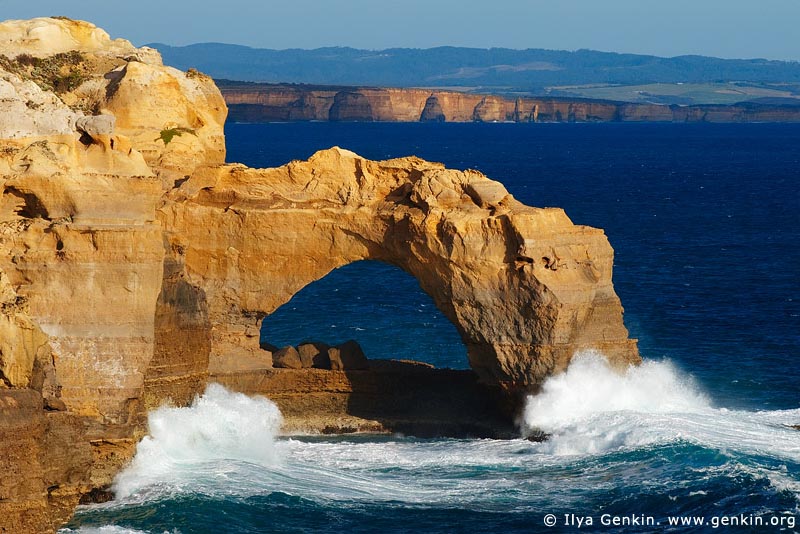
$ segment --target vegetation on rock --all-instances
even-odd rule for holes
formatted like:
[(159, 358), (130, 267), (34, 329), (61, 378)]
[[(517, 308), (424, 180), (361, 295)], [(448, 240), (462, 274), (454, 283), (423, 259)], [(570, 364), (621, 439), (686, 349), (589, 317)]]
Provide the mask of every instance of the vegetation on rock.
[(82, 84), (87, 78), (84, 55), (76, 50), (64, 53), (59, 53), (43, 58), (36, 57), (29, 54), (22, 54), (13, 59), (0, 55), (0, 67), (27, 80), (31, 80), (44, 90), (62, 94), (72, 91)]
[(156, 140), (160, 139), (164, 142), (165, 146), (169, 144), (173, 139), (174, 137), (179, 136), (186, 134), (197, 135), (194, 129), (187, 128), (183, 127), (176, 127), (165, 129), (160, 131), (160, 137)]

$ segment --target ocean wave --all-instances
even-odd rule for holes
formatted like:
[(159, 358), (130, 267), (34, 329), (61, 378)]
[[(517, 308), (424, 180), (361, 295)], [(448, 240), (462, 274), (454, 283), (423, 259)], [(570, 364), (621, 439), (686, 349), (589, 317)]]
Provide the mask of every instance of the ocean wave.
[(113, 491), (118, 498), (124, 499), (146, 488), (157, 487), (171, 481), (180, 483), (181, 478), (173, 478), (187, 467), (201, 467), (195, 473), (199, 478), (183, 481), (190, 487), (201, 487), (206, 482), (216, 485), (229, 474), (219, 464), (231, 459), (262, 466), (270, 466), (277, 461), (274, 444), (282, 421), (281, 413), (274, 403), (263, 397), (251, 397), (230, 391), (218, 384), (210, 384), (203, 395), (196, 398), (193, 404), (186, 408), (161, 407), (148, 415), (149, 434), (138, 443), (135, 456), (130, 466), (118, 475), (113, 484)]
[(523, 430), (528, 433), (539, 431), (549, 435), (549, 439), (542, 444), (542, 450), (554, 455), (578, 455), (605, 454), (614, 450), (637, 448), (666, 443), (684, 442), (725, 452), (777, 458), (800, 462), (800, 442), (797, 431), (788, 427), (800, 421), (800, 409), (750, 412), (716, 408), (690, 377), (682, 375), (669, 361), (648, 361), (620, 372), (612, 368), (602, 354), (592, 350), (576, 355), (566, 372), (552, 377), (545, 382), (539, 395), (528, 397), (522, 421)]

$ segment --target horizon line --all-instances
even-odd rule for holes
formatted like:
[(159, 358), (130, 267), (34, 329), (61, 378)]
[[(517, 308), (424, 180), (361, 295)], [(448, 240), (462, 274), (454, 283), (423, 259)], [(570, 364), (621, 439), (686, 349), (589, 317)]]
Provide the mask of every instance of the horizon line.
[(157, 45), (173, 48), (185, 48), (204, 45), (216, 45), (245, 48), (252, 50), (272, 51), (276, 52), (297, 51), (306, 51), (310, 52), (331, 49), (339, 49), (378, 53), (395, 50), (413, 50), (422, 51), (448, 48), (453, 49), (478, 50), (482, 51), (501, 50), (517, 52), (539, 51), (573, 53), (586, 52), (624, 56), (636, 56), (663, 59), (697, 58), (716, 59), (726, 61), (761, 61), (785, 63), (800, 63), (800, 59), (779, 59), (763, 57), (724, 57), (697, 53), (685, 54), (680, 54), (672, 56), (633, 52), (624, 52), (594, 49), (590, 48), (568, 49), (535, 47), (523, 48), (513, 48), (501, 46), (481, 47), (474, 46), (442, 45), (426, 47), (398, 46), (383, 48), (360, 48), (347, 45), (330, 45), (311, 48), (296, 47), (280, 48), (259, 47), (241, 44), (216, 41), (207, 41), (184, 44), (172, 44), (161, 42), (153, 41), (148, 43), (136, 44), (137, 47), (145, 46), (150, 47)]

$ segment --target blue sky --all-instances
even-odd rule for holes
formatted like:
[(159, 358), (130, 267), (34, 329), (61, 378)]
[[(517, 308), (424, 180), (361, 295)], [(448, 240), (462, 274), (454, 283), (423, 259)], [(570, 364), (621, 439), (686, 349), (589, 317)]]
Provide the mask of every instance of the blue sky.
[(471, 0), (346, 0), (286, 0), (278, 1), (219, 0), (215, 1), (143, 0), (120, 2), (105, 0), (0, 0), (0, 19), (61, 15), (93, 21), (117, 37), (125, 37), (140, 45), (149, 42), (184, 44), (214, 41), (269, 48), (314, 48), (322, 46), (349, 46), (364, 48), (455, 46), (565, 49), (572, 50), (580, 48), (671, 56), (685, 54), (800, 60), (800, 0), (495, 0), (479, 2)]

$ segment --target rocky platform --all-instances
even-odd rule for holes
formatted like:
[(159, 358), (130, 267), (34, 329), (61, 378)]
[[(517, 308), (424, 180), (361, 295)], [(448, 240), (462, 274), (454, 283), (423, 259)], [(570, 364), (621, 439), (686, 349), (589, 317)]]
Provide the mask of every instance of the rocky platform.
[[(146, 433), (146, 412), (162, 404), (186, 405), (213, 379), (245, 392), (267, 394), (278, 402), (292, 429), (310, 431), (387, 430), (427, 433), (499, 434), (506, 431), (518, 396), (535, 389), (547, 376), (565, 369), (577, 349), (600, 349), (619, 367), (639, 361), (635, 340), (629, 340), (612, 282), (613, 251), (601, 230), (573, 224), (562, 209), (522, 206), (501, 184), (473, 171), (458, 171), (413, 157), (376, 162), (337, 147), (271, 170), (225, 163), (225, 102), (212, 80), (197, 71), (182, 72), (162, 65), (158, 52), (113, 39), (92, 24), (60, 18), (0, 22), (0, 421), (0, 532), (27, 533), (52, 532), (68, 518), (78, 501), (105, 486), (130, 459), (137, 441)], [(259, 346), (260, 322), (304, 286), (349, 263), (366, 259), (387, 262), (411, 273), (458, 330), (467, 349), (471, 372), (439, 371), (396, 362), (366, 369), (275, 369), (272, 352)], [(453, 403), (473, 408), (471, 419)]]
[(341, 371), (316, 369), (295, 369), (267, 368), (218, 373), (212, 376), (212, 380), (234, 390), (253, 395), (265, 395), (276, 403), (284, 416), (284, 433), (310, 433), (339, 434), (360, 432), (404, 434), (422, 437), (456, 437), (507, 438), (519, 435), (512, 420), (500, 408), (502, 400), (497, 391), (479, 382), (474, 372), (436, 368), (417, 362), (397, 360), (371, 360), (369, 369)]

